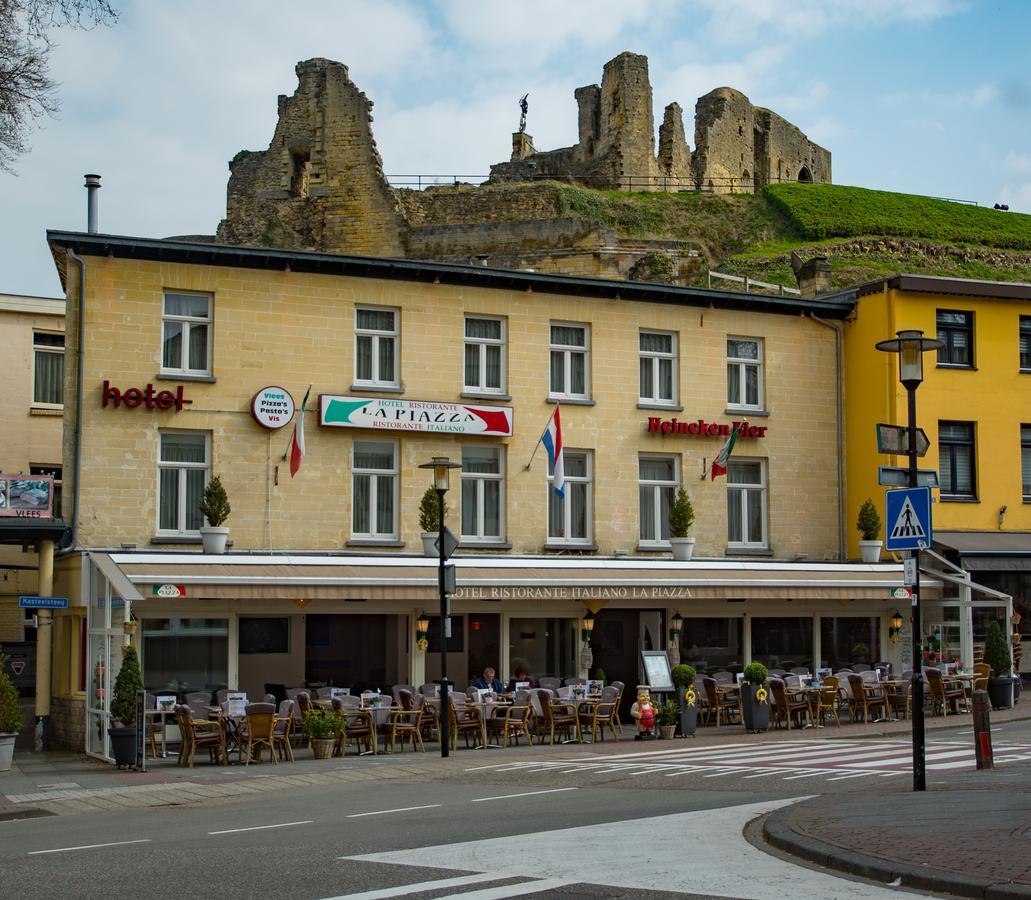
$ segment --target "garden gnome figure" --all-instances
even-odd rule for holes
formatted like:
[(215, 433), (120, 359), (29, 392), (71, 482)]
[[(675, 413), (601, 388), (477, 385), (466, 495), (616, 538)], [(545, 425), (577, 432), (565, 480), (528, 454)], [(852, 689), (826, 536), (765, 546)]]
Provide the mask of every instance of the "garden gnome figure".
[(638, 686), (636, 702), (632, 706), (630, 712), (637, 725), (637, 733), (635, 740), (649, 739), (654, 738), (655, 717), (655, 711), (650, 694), (649, 688), (645, 686)]

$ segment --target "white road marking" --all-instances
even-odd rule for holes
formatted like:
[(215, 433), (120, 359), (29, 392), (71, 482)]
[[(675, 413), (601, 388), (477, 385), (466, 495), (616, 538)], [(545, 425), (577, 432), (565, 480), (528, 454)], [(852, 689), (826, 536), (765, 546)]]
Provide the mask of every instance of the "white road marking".
[(578, 790), (579, 789), (571, 786), (566, 788), (561, 788), (535, 791), (513, 794), (498, 796), (472, 799), (470, 802), (485, 802), (494, 800), (509, 799), (561, 792)]
[[(675, 891), (713, 896), (747, 897), (753, 900), (781, 900), (785, 897), (833, 897), (837, 900), (898, 900), (899, 893), (884, 887), (837, 878), (824, 872), (804, 868), (765, 853), (749, 844), (741, 832), (752, 819), (807, 798), (800, 797), (789, 800), (768, 800), (736, 806), (546, 831), (544, 840), (534, 841), (532, 853), (512, 853), (512, 837), (493, 838), (345, 857), (350, 860), (491, 874), (493, 878), (537, 878), (541, 881), (479, 891), (461, 896), (485, 900), (548, 890), (549, 878), (567, 884), (582, 882), (651, 891)], [(720, 834), (719, 853), (712, 853), (711, 834)]]
[(541, 879), (520, 884), (512, 884), (463, 893), (458, 896), (474, 900), (500, 900), (511, 897), (534, 893), (545, 892), (574, 883), (565, 878), (552, 878), (550, 879)]
[(373, 890), (334, 897), (325, 900), (386, 900), (393, 897), (478, 884), (499, 879), (496, 875), (489, 873), (478, 874), (398, 886), (386, 889)]
[(409, 807), (367, 812), (358, 814), (351, 814), (345, 817), (352, 818), (365, 817), (424, 809), (440, 807), (443, 804), (431, 804), (427, 805)]
[(308, 824), (312, 824), (313, 820), (304, 820), (295, 822), (249, 827), (208, 832), (208, 836), (233, 833), (272, 829)]
[(142, 843), (151, 842), (150, 839), (139, 839), (135, 840), (104, 843), (89, 845), (85, 845), (36, 851), (31, 851), (26, 855), (38, 855), (81, 850)]

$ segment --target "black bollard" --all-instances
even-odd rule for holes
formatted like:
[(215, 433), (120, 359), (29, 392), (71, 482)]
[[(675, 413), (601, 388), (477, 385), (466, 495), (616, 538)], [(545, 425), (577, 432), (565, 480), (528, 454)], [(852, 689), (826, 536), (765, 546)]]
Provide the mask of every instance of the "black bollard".
[(976, 760), (976, 766), (977, 770), (993, 768), (993, 754), (991, 738), (990, 715), (991, 706), (988, 694), (985, 690), (975, 690), (972, 695), (973, 724)]

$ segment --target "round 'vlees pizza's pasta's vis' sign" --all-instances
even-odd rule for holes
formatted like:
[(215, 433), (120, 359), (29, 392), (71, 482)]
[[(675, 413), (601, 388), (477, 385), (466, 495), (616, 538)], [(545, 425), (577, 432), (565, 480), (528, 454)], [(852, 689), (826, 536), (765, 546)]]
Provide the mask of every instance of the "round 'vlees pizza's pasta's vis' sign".
[(291, 394), (283, 388), (278, 386), (269, 386), (261, 389), (253, 396), (251, 404), (251, 413), (256, 422), (263, 427), (272, 430), (284, 427), (291, 421), (295, 410), (295, 405)]

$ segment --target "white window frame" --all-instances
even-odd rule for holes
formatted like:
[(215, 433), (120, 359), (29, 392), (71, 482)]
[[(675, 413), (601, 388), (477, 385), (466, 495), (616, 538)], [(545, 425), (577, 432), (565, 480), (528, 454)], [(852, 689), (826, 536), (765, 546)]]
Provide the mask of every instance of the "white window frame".
[[(32, 407), (42, 409), (63, 409), (63, 366), (62, 370), (62, 380), (61, 389), (62, 403), (52, 403), (36, 400), (37, 362), (38, 354), (45, 353), (65, 358), (65, 332), (49, 331), (42, 329), (33, 329), (32, 390)], [(63, 342), (60, 348), (44, 344), (37, 344), (36, 338), (40, 335), (59, 336)]]
[[(398, 539), (399, 501), (399, 482), (400, 478), (399, 459), (399, 444), (395, 441), (369, 440), (355, 440), (352, 444), (351, 462), (352, 466), (352, 499), (351, 532), (353, 538), (363, 540), (394, 540)], [(377, 530), (362, 532), (355, 530), (355, 520), (354, 516), (356, 499), (355, 480), (358, 475), (370, 477), (369, 500), (373, 507), (369, 510), (368, 520), (376, 526), (383, 524), (376, 521), (375, 499), (377, 495), (379, 479), (385, 477), (392, 480), (392, 519), (389, 531)], [(381, 469), (361, 468), (355, 465), (355, 451), (362, 445), (390, 446), (393, 463), (391, 469)]]
[[(639, 402), (657, 405), (675, 406), (677, 402), (678, 390), (677, 363), (678, 337), (675, 332), (662, 331), (653, 329), (643, 329), (639, 334), (639, 353), (641, 365), (650, 364), (653, 389), (652, 396), (646, 396), (641, 382), (639, 388)], [(655, 335), (669, 338), (671, 348), (670, 352), (658, 351), (647, 351), (640, 348), (640, 339), (645, 335)], [(662, 362), (666, 360), (670, 361), (671, 371), (671, 397), (660, 397), (661, 374)]]
[[(728, 511), (728, 549), (764, 550), (769, 548), (768, 531), (768, 496), (767, 463), (766, 459), (750, 458), (740, 458), (731, 460), (728, 466), (727, 481)], [(730, 530), (729, 508), (732, 492), (739, 494), (738, 500), (740, 506), (742, 524), (748, 523), (752, 503), (760, 503), (760, 520), (762, 532), (759, 540), (735, 541), (731, 539)], [(730, 479), (734, 464), (748, 464), (758, 466), (760, 477), (759, 483), (748, 483), (732, 482)]]
[[(551, 516), (554, 493), (552, 485), (553, 475), (549, 470), (547, 492), (547, 528), (548, 532), (547, 543), (551, 545), (586, 546), (593, 546), (593, 453), (588, 450), (564, 449), (564, 458), (567, 464), (564, 468), (565, 495), (560, 502), (563, 519), (562, 526), (563, 536), (552, 535), (552, 521)], [(585, 485), (585, 520), (585, 536), (573, 538), (569, 537), (572, 516), (570, 499), (572, 490), (578, 485)], [(573, 457), (586, 459), (585, 476), (570, 476), (568, 462)]]
[[(584, 323), (557, 321), (551, 321), (549, 325), (549, 361), (548, 365), (549, 397), (560, 399), (572, 399), (589, 400), (591, 393), (591, 368), (590, 355), (591, 339), (590, 326)], [(583, 331), (584, 341), (583, 346), (555, 343), (552, 339), (552, 331), (553, 327), (574, 328)], [(584, 361), (584, 390), (580, 394), (570, 390), (572, 378), (571, 370), (573, 356), (582, 356)], [(563, 390), (559, 391), (551, 384), (551, 357), (557, 353), (563, 356)]]
[[(205, 472), (205, 487), (211, 477), (211, 432), (176, 430), (170, 429), (158, 431), (157, 473), (156, 536), (198, 536), (201, 532), (182, 527), (186, 520), (186, 483), (182, 472), (201, 469)], [(204, 442), (204, 459), (203, 463), (189, 462), (163, 462), (162, 457), (162, 441), (165, 434), (179, 436), (195, 436), (202, 437)], [(172, 529), (162, 529), (161, 524), (161, 472), (170, 469), (180, 470), (176, 488), (177, 502), (176, 520), (179, 527)]]
[[(667, 531), (669, 527), (668, 518), (665, 524), (662, 520), (662, 490), (671, 490), (671, 502), (680, 486), (680, 456), (673, 454), (663, 454), (641, 453), (638, 458), (639, 506), (639, 546), (646, 547), (670, 548), (671, 544), (668, 537), (661, 537), (664, 524)], [(673, 477), (671, 481), (641, 478), (640, 463), (647, 459), (669, 461), (673, 462)], [(646, 539), (643, 534), (644, 528), (644, 509), (640, 501), (641, 489), (651, 489), (653, 508), (652, 512), (654, 533), (660, 537)]]
[[(374, 388), (391, 387), (399, 387), (400, 355), (400, 308), (364, 305), (355, 307), (355, 328), (354, 361), (355, 385)], [(388, 330), (359, 327), (358, 318), (362, 311), (380, 313), (390, 313), (393, 317), (393, 328)], [(359, 378), (359, 340), (364, 337), (372, 341), (371, 366), (372, 379)], [(380, 367), (380, 345), (388, 341), (393, 343), (393, 371), (391, 379), (378, 379)]]
[[(488, 394), (505, 394), (507, 379), (506, 375), (507, 357), (506, 347), (507, 335), (506, 320), (502, 317), (486, 315), (467, 314), (464, 319), (464, 339), (462, 365), (464, 388), (465, 392)], [(468, 336), (468, 323), (473, 320), (497, 322), (500, 326), (500, 339)], [(488, 347), (499, 347), (500, 384), (496, 387), (486, 385)], [(479, 384), (471, 384), (466, 381), (466, 367), (465, 354), (470, 346), (478, 349), (478, 360)]]
[[(161, 374), (197, 376), (210, 376), (212, 372), (213, 332), (213, 295), (188, 291), (165, 289), (162, 295), (162, 322), (160, 356)], [(181, 296), (202, 297), (207, 300), (207, 317), (177, 315), (166, 313), (166, 303), (169, 296)], [(177, 323), (182, 325), (180, 366), (165, 366), (165, 334), (166, 326), (171, 323)], [(206, 357), (203, 369), (191, 368), (187, 365), (190, 343), (190, 331), (200, 327), (207, 331), (206, 350)]]
[[(755, 337), (728, 335), (727, 360), (728, 377), (727, 382), (727, 408), (745, 410), (764, 410), (764, 366), (765, 352), (763, 339)], [(753, 342), (758, 346), (757, 360), (730, 356), (729, 341), (742, 341)], [(746, 402), (747, 369), (755, 368), (758, 374), (757, 381), (757, 401), (753, 404)], [(731, 396), (731, 386), (730, 371), (733, 367), (738, 370), (738, 380), (740, 396), (736, 398)]]
[[(476, 518), (479, 525), (475, 533), (466, 530), (466, 523), (463, 516), (460, 526), (462, 542), (503, 543), (505, 536), (505, 448), (501, 445), (491, 445), (486, 448), (498, 454), (498, 474), (464, 471), (464, 454), (467, 447), (462, 447), (463, 459), (463, 469), (460, 474), (462, 494), (467, 483), (474, 483), (476, 503)], [(488, 482), (497, 484), (499, 509), (498, 524), (498, 534), (484, 534), (485, 512), (485, 487)], [(461, 493), (459, 503), (461, 511), (465, 511)], [(484, 445), (477, 445), (480, 449)]]

